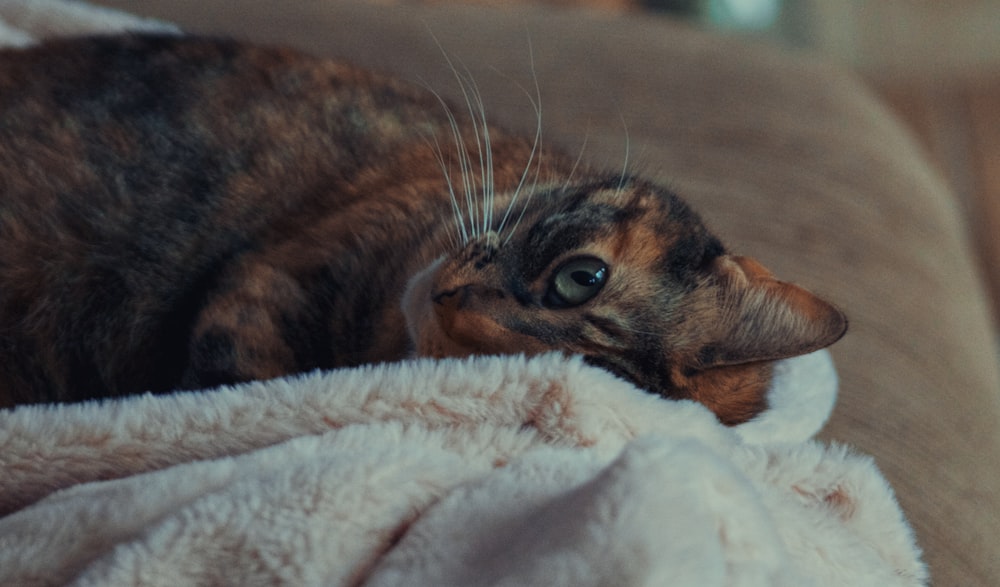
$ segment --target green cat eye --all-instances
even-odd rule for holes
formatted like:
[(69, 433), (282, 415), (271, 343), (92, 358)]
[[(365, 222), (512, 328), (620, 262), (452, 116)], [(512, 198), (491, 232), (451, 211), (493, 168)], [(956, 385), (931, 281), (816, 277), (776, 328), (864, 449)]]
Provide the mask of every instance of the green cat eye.
[(591, 299), (602, 289), (606, 281), (608, 273), (606, 264), (599, 259), (591, 257), (581, 257), (569, 261), (563, 264), (555, 273), (546, 296), (546, 302), (552, 307), (563, 308), (577, 306)]

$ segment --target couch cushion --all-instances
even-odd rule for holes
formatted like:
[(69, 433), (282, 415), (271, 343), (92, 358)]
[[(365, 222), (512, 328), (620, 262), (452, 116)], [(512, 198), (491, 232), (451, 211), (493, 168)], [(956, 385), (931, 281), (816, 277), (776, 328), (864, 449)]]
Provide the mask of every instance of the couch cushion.
[(1000, 585), (1000, 557), (994, 556), (1000, 519), (1000, 386), (984, 294), (977, 281), (955, 205), (940, 177), (931, 172), (909, 136), (853, 77), (826, 65), (690, 30), (668, 21), (540, 9), (496, 10), (456, 6), (412, 7), (296, 0), (277, 3), (256, 0), (233, 3), (208, 0), (164, 0), (160, 2), (105, 2), (131, 11), (174, 21), (191, 30), (289, 44), (419, 80), (446, 95), (458, 94), (439, 45), (476, 78), (491, 115), (510, 126), (532, 130), (536, 122), (525, 93), (539, 83), (546, 139), (578, 151), (586, 141), (586, 158), (616, 169), (624, 164), (627, 149), (629, 168), (649, 173), (683, 193), (735, 250), (756, 256), (777, 273), (826, 295), (850, 315), (852, 331), (832, 349), (842, 377), (840, 402), (824, 435), (873, 455), (895, 489), (924, 549), (935, 581), (942, 585)]

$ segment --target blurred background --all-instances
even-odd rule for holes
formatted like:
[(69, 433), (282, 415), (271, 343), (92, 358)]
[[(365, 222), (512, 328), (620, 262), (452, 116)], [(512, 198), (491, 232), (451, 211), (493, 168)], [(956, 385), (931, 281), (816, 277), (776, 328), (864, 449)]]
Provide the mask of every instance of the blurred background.
[(969, 239), (978, 256), (983, 280), (992, 292), (997, 326), (1000, 333), (1000, 0), (379, 0), (386, 3), (438, 3), (459, 2), (509, 7), (530, 2), (611, 12), (625, 12), (684, 19), (700, 27), (752, 38), (802, 52), (816, 54), (857, 71), (911, 129), (933, 163), (949, 182), (967, 222)]
[(993, 293), (994, 316), (1000, 329), (1000, 0), (646, 0), (637, 4), (692, 20), (703, 27), (756, 36), (798, 50), (816, 53), (857, 70), (910, 127), (951, 185), (968, 224), (970, 238), (979, 258), (983, 278)]

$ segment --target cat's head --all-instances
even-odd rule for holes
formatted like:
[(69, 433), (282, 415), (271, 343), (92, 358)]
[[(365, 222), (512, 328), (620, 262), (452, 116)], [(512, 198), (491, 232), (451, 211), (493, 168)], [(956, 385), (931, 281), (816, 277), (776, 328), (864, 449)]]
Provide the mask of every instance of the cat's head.
[(506, 234), (486, 231), (455, 252), (438, 260), (411, 280), (402, 304), (417, 355), (439, 357), (477, 354), (538, 353), (555, 350), (584, 355), (589, 362), (606, 368), (641, 387), (666, 397), (695, 399), (710, 407), (725, 424), (740, 423), (765, 410), (772, 361), (827, 347), (843, 335), (848, 324), (841, 311), (798, 286), (777, 280), (754, 259), (730, 255), (688, 206), (670, 192), (640, 181), (615, 180), (535, 194), (516, 230)]

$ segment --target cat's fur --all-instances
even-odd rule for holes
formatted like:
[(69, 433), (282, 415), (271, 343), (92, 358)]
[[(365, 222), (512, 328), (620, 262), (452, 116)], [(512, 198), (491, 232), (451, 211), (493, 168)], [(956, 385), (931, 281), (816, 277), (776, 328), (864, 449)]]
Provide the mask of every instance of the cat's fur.
[(573, 158), (537, 150), (537, 138), (515, 136), (483, 123), (475, 108), (446, 108), (433, 93), (330, 60), (228, 41), (167, 36), (122, 36), (52, 42), (29, 50), (0, 52), (0, 406), (211, 386), (310, 370), (426, 356), (562, 351), (577, 353), (657, 394), (703, 401), (726, 423), (742, 422), (764, 409), (771, 361), (828, 346), (843, 334), (847, 322), (839, 311), (801, 288), (776, 280), (754, 260), (730, 255), (685, 203), (673, 194), (639, 178), (577, 169)]

